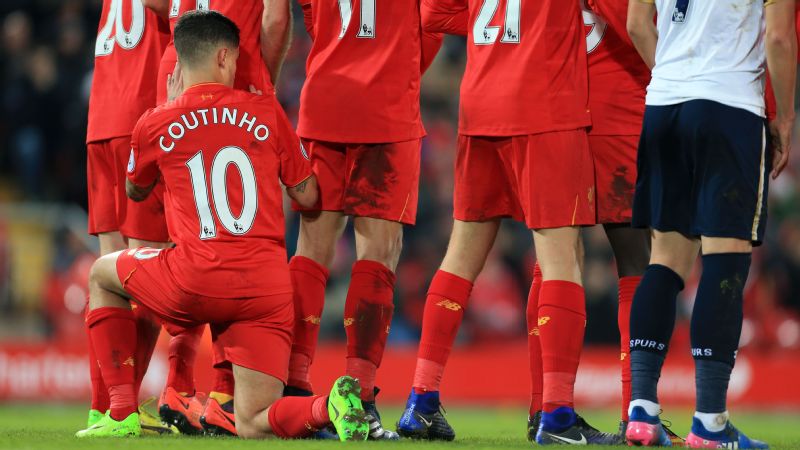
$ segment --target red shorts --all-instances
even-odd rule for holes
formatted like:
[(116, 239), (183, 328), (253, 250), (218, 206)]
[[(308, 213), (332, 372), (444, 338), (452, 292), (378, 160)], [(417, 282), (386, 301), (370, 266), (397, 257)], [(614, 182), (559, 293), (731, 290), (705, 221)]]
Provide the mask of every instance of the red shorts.
[(88, 233), (95, 235), (102, 233), (119, 231), (122, 223), (125, 219), (127, 198), (125, 192), (126, 167), (130, 152), (131, 136), (124, 136), (87, 144), (87, 175), (89, 216)]
[(145, 200), (138, 202), (127, 199), (126, 214), (124, 222), (120, 225), (120, 232), (124, 237), (153, 242), (169, 242), (170, 238), (166, 222), (164, 207), (164, 194), (165, 188), (162, 180), (158, 180), (156, 184), (151, 192)]
[(597, 222), (603, 224), (630, 223), (632, 218), (632, 205), (637, 175), (636, 162), (639, 136), (595, 136), (589, 135), (590, 150), (593, 156), (595, 172)]
[(216, 365), (228, 362), (276, 377), (285, 383), (288, 376), (288, 364), (291, 348), (294, 312), (291, 293), (240, 299), (220, 299), (185, 292), (175, 282), (166, 258), (171, 249), (160, 250), (144, 247), (120, 252), (117, 262), (117, 274), (125, 290), (133, 300), (162, 319), (168, 331), (173, 334), (183, 329), (210, 323)]
[(454, 204), (454, 218), (463, 221), (482, 221), (502, 217), (510, 217), (525, 222), (529, 229), (554, 228), (595, 224), (594, 195), (594, 176), (593, 165), (586, 132), (581, 129), (507, 137), (459, 136), (455, 173)]
[(313, 170), (317, 177), (320, 191), (320, 200), (315, 208), (304, 209), (295, 204), (293, 209), (303, 211), (309, 210), (340, 211), (351, 216), (376, 218), (413, 225), (416, 219), (420, 165), (421, 139), (383, 144), (345, 144), (308, 140), (303, 140), (304, 147), (309, 151)]

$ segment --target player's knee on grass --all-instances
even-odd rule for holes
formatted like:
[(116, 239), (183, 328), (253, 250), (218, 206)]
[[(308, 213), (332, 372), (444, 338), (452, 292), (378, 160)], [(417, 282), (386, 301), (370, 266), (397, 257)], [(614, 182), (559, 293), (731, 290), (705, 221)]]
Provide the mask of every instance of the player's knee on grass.
[(567, 281), (582, 285), (582, 272), (583, 250), (578, 227), (563, 227), (559, 228), (534, 230), (533, 234), (537, 259), (541, 268), (544, 281), (557, 280)]
[(394, 271), (398, 263), (402, 248), (403, 225), (398, 222), (393, 222), (380, 219), (357, 217), (354, 221), (357, 259), (373, 261), (380, 263)]
[(116, 265), (117, 259), (121, 252), (115, 252), (101, 257), (96, 260), (91, 269), (89, 279), (90, 300), (89, 305), (90, 309), (95, 309), (103, 307), (129, 307), (128, 302), (122, 297), (125, 293), (117, 274)]
[(268, 437), (272, 432), (268, 417), (268, 408), (283, 395), (284, 383), (279, 379), (261, 372), (233, 364), (234, 378), (234, 409), (237, 433), (239, 437), (247, 439), (258, 439)]
[(604, 228), (615, 257), (618, 275), (621, 278), (625, 277), (642, 276), (649, 263), (650, 255), (650, 233), (648, 229), (631, 228), (630, 224), (605, 224)]

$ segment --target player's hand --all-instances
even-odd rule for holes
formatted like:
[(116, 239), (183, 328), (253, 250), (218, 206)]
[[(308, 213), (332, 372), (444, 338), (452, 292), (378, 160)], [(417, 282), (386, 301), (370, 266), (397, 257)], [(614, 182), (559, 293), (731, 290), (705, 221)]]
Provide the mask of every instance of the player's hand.
[(771, 175), (773, 179), (777, 178), (787, 165), (791, 148), (792, 133), (794, 124), (794, 116), (787, 118), (777, 118), (769, 124), (771, 138), (773, 149), (773, 167)]
[(171, 101), (178, 97), (183, 91), (183, 83), (182, 72), (179, 61), (176, 64), (172, 74), (168, 74), (167, 79), (167, 97), (168, 101)]
[(258, 90), (253, 84), (249, 85), (249, 91), (254, 94), (258, 95), (262, 95), (263, 94), (261, 90)]

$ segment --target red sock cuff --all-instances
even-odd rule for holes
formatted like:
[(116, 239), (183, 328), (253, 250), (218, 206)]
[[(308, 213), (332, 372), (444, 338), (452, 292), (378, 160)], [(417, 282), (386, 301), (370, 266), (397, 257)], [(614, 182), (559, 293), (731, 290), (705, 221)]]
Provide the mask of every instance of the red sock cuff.
[(112, 318), (135, 321), (135, 317), (133, 311), (127, 308), (109, 307), (103, 307), (95, 309), (89, 311), (86, 316), (86, 322), (89, 327), (91, 327), (101, 321)]
[(620, 278), (618, 283), (619, 297), (619, 301), (632, 301), (634, 295), (637, 288), (640, 283), (642, 276), (632, 276), (630, 277), (624, 277)]
[(465, 307), (471, 293), (473, 287), (473, 283), (465, 279), (458, 276), (442, 270), (438, 270), (435, 274), (428, 290), (428, 295), (435, 295), (447, 298), (458, 303), (463, 307)]
[(539, 263), (536, 261), (534, 266), (533, 273), (533, 277), (535, 281), (538, 277), (538, 279), (541, 280), (543, 276), (541, 270)]
[(353, 264), (351, 274), (355, 275), (359, 273), (363, 273), (371, 275), (383, 281), (388, 287), (393, 289), (396, 277), (394, 273), (381, 263), (369, 260), (358, 260)]
[(542, 292), (547, 291), (547, 295), (540, 294), (539, 305), (540, 309), (547, 306), (554, 307), (567, 310), (584, 317), (586, 316), (585, 303), (585, 295), (584, 288), (576, 283), (560, 280), (549, 280), (542, 283)]
[(296, 270), (304, 272), (313, 277), (323, 284), (326, 284), (329, 278), (329, 270), (312, 259), (302, 256), (295, 256), (290, 259), (289, 266), (290, 271)]

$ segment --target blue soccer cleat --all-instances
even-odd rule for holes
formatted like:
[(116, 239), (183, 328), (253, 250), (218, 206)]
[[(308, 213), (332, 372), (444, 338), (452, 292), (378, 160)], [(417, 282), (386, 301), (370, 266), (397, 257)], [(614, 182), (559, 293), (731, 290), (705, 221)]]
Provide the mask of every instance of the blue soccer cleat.
[(604, 433), (591, 426), (570, 407), (560, 407), (551, 413), (542, 413), (541, 423), (535, 441), (541, 445), (620, 445), (625, 443), (621, 436), (611, 433)]
[(407, 402), (406, 407), (397, 425), (397, 431), (400, 436), (415, 439), (452, 441), (455, 437), (454, 431), (444, 416), (439, 397), (439, 391), (427, 392), (418, 395), (412, 390)]
[(713, 432), (707, 431), (702, 423), (698, 418), (694, 417), (691, 430), (686, 440), (686, 447), (693, 448), (719, 448), (742, 449), (767, 449), (770, 447), (764, 442), (749, 438), (735, 427), (728, 420), (724, 430), (717, 432)]

